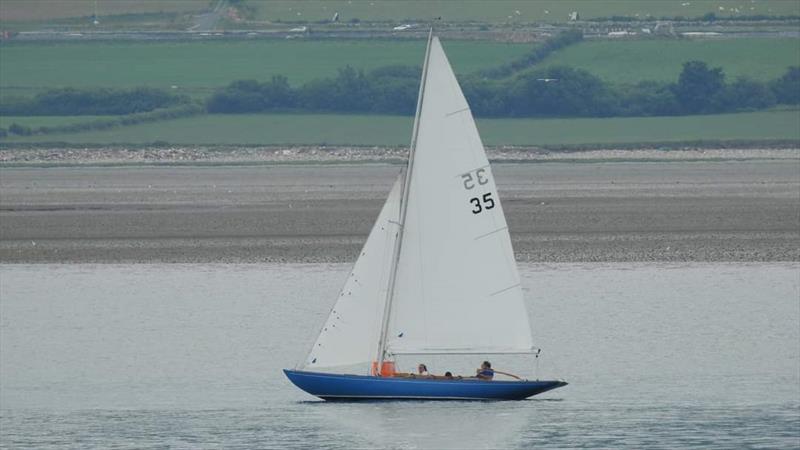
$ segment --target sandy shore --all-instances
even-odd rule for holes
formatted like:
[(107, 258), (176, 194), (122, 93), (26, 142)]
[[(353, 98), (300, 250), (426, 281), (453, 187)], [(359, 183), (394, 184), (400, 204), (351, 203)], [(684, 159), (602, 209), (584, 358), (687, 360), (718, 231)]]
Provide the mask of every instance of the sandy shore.
[[(287, 262), (351, 261), (355, 258), (399, 169), (395, 164), (285, 165), (69, 167), (2, 167), (0, 173), (0, 262)], [(800, 261), (800, 158), (666, 161), (498, 163), (494, 170), (519, 261), (553, 262), (578, 261)]]
[[(334, 147), (312, 146), (274, 147), (232, 147), (222, 146), (200, 147), (158, 147), (129, 148), (125, 146), (104, 148), (0, 148), (0, 167), (49, 166), (75, 165), (80, 166), (107, 165), (137, 165), (260, 164), (289, 163), (293, 164), (328, 163), (399, 162), (406, 160), (408, 148), (374, 147)], [(538, 148), (508, 146), (487, 148), (487, 154), (493, 162), (605, 161), (720, 161), (743, 160), (800, 160), (800, 148), (735, 148), (729, 149), (695, 148), (643, 149), (618, 149), (612, 148), (575, 151), (557, 151)]]

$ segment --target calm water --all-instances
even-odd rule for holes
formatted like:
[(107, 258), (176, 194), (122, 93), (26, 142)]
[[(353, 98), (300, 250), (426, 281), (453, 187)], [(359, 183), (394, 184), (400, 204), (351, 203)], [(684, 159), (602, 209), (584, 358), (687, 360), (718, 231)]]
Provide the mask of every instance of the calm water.
[[(606, 447), (792, 448), (800, 446), (800, 264), (788, 264), (590, 265), (523, 265), (521, 269), (536, 343), (544, 349), (538, 374), (565, 378), (572, 384), (528, 401), (487, 403), (442, 402), (327, 404), (296, 390), (279, 371), (302, 360), (350, 267), (343, 265), (72, 265), (0, 266), (0, 446), (10, 448), (94, 447), (179, 448), (217, 447), (304, 448), (457, 448)], [(465, 361), (463, 367), (474, 367), (477, 361)]]

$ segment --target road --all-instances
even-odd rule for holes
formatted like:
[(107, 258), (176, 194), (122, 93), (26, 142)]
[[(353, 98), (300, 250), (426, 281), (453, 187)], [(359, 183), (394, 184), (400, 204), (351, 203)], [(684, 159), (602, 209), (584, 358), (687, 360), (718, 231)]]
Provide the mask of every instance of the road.
[(218, 0), (211, 11), (197, 16), (197, 20), (195, 24), (187, 29), (188, 31), (209, 32), (214, 30), (223, 13), (225, 12), (227, 5), (227, 0)]

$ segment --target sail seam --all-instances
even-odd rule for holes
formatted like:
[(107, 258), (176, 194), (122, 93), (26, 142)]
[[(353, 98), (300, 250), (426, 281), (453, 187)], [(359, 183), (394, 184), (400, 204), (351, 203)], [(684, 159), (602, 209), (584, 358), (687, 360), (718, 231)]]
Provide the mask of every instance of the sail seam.
[(498, 232), (500, 232), (507, 229), (509, 227), (505, 226), (503, 227), (502, 227), (484, 234), (477, 237), (473, 240), (479, 240), (485, 237), (487, 237)]
[(502, 293), (512, 289), (520, 286), (521, 284), (522, 283), (518, 283), (514, 285), (513, 285), (499, 291), (490, 294), (490, 296), (494, 296)]
[(470, 109), (468, 106), (464, 108), (447, 114), (446, 113), (445, 117), (449, 117), (466, 111), (470, 111)]

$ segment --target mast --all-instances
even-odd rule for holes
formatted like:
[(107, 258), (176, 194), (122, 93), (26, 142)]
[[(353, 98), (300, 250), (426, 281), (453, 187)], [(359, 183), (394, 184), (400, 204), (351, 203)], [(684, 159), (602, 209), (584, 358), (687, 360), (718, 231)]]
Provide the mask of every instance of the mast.
[(427, 77), (427, 71), (430, 55), (433, 27), (430, 28), (423, 67), (417, 105), (407, 166), (402, 188), (402, 194), (400, 202), (400, 210), (398, 234), (394, 247), (392, 263), (380, 333), (377, 358), (377, 372), (381, 373), (386, 354), (387, 337), (392, 304), (395, 294), (398, 265), (403, 238), (408, 205), (408, 197), (410, 189), (410, 183), (413, 170), (414, 159), (419, 129), (419, 125)]

